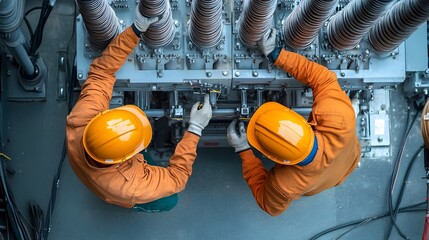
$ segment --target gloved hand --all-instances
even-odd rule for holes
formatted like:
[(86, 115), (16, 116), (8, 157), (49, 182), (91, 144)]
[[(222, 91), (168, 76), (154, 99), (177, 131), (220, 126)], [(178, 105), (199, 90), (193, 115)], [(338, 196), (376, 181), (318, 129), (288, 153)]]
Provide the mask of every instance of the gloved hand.
[(250, 149), (250, 145), (248, 143), (247, 139), (246, 130), (244, 126), (244, 123), (242, 122), (239, 123), (239, 133), (236, 128), (237, 120), (233, 120), (230, 124), (227, 130), (227, 139), (230, 145), (235, 148), (235, 152), (240, 152), (245, 150)]
[(191, 110), (188, 131), (196, 134), (200, 136), (202, 131), (208, 124), (212, 116), (212, 110), (209, 99), (209, 95), (207, 93), (204, 98), (204, 103), (202, 104), (198, 102), (194, 104)]
[(276, 37), (277, 31), (274, 27), (266, 32), (259, 42), (259, 46), (261, 50), (266, 57), (274, 50), (276, 42)]
[(135, 16), (136, 14), (136, 19), (134, 23), (135, 27), (141, 32), (145, 32), (150, 25), (155, 22), (158, 21), (158, 17), (148, 18), (144, 17), (140, 12), (138, 8), (139, 7), (136, 7)]

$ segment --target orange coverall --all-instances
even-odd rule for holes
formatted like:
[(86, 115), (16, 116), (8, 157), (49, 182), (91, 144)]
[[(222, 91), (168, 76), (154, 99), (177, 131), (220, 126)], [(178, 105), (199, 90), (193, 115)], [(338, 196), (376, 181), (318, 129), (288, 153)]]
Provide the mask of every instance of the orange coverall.
[(318, 150), (312, 162), (305, 166), (276, 164), (268, 173), (260, 160), (256, 157), (251, 149), (241, 152), (243, 177), (247, 182), (259, 206), (270, 215), (278, 215), (285, 211), (293, 200), (299, 199), (303, 195), (313, 195), (342, 183), (356, 167), (360, 159), (360, 145), (356, 135), (356, 122), (354, 110), (348, 97), (339, 86), (335, 73), (320, 65), (309, 60), (298, 54), (282, 49), (274, 64), (292, 75), (298, 80), (312, 88), (314, 101), (308, 121), (315, 133), (318, 143)]
[(130, 208), (137, 204), (150, 202), (173, 194), (183, 190), (192, 172), (192, 166), (196, 157), (196, 148), (200, 137), (186, 131), (183, 138), (178, 144), (167, 168), (148, 165), (140, 153), (135, 155), (130, 159), (120, 164), (111, 165), (106, 167), (98, 167), (89, 160), (82, 143), (83, 132), (89, 121), (99, 113), (108, 109), (112, 94), (113, 88), (116, 78), (114, 74), (123, 64), (138, 43), (138, 38), (130, 26), (112, 41), (99, 58), (95, 59), (91, 65), (87, 80), (82, 87), (80, 97), (67, 119), (66, 133), (67, 137), (68, 159), (75, 173), (86, 186), (106, 202), (124, 207)]

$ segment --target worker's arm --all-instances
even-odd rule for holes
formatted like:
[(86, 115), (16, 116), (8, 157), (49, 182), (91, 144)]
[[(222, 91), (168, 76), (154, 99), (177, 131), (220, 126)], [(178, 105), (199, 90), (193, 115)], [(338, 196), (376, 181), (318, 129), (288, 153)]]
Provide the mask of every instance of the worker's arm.
[(236, 153), (239, 153), (240, 157), (242, 160), (242, 172), (244, 178), (248, 184), (251, 191), (259, 206), (265, 211), (271, 215), (278, 215), (286, 209), (290, 202), (289, 198), (284, 198), (282, 194), (275, 190), (270, 179), (270, 174), (268, 174), (261, 161), (255, 156), (248, 143), (244, 123), (233, 120), (230, 124), (227, 130), (227, 139), (230, 145), (234, 148)]
[(138, 42), (138, 36), (131, 26), (126, 29), (120, 34), (106, 47), (101, 56), (95, 59), (91, 64), (87, 79), (83, 85), (79, 99), (68, 117), (68, 123), (76, 127), (85, 125), (94, 117), (99, 113), (109, 108), (109, 103), (111, 99), (113, 88), (116, 78), (114, 74), (124, 63), (127, 58), (136, 46)]
[(275, 187), (272, 180), (273, 176), (272, 175), (273, 169), (268, 173), (262, 164), (262, 163), (254, 154), (252, 150), (249, 149), (240, 153), (240, 156), (242, 160), (242, 165), (243, 177), (247, 182), (257, 203), (264, 211), (273, 216), (279, 215), (287, 209), (292, 201), (292, 197), (289, 195), (284, 193)]
[(275, 46), (276, 40), (276, 30), (272, 29), (266, 33), (260, 41), (261, 49), (271, 62), (275, 65), (294, 76), (300, 82), (311, 87), (313, 91), (313, 104), (311, 113), (308, 120), (315, 130), (320, 132), (326, 142), (324, 152), (327, 156), (325, 159), (329, 161), (335, 158), (337, 154), (345, 145), (355, 141), (356, 137), (356, 122), (355, 113), (349, 98), (341, 88), (337, 80), (336, 74), (320, 64), (311, 61), (300, 55)]
[(197, 145), (203, 130), (208, 124), (212, 116), (212, 109), (209, 100), (209, 95), (205, 94), (204, 103), (196, 102), (191, 109), (188, 131), (186, 131), (183, 138), (179, 143), (176, 148), (173, 156), (171, 157), (169, 167), (165, 168), (152, 166), (147, 165), (147, 166), (138, 191), (136, 195), (135, 203), (144, 203), (182, 191), (185, 187), (188, 180), (192, 173), (192, 166), (196, 157), (196, 151)]
[(145, 18), (136, 8), (136, 18), (134, 23), (120, 34), (106, 47), (101, 56), (95, 59), (91, 64), (87, 79), (82, 87), (82, 90), (79, 99), (68, 118), (68, 124), (77, 127), (84, 126), (94, 117), (99, 113), (109, 108), (109, 103), (111, 99), (113, 88), (116, 78), (114, 74), (120, 69), (129, 55), (134, 49), (139, 41), (139, 37), (150, 25), (158, 20), (157, 18)]
[(134, 204), (147, 203), (173, 194), (182, 191), (185, 187), (188, 180), (192, 173), (192, 166), (197, 156), (196, 149), (200, 137), (197, 135), (186, 131), (182, 140), (177, 145), (173, 155), (170, 159), (169, 167), (163, 167), (148, 165), (145, 166), (143, 176), (138, 180), (139, 182), (134, 199)]
[(281, 49), (277, 58), (273, 64), (281, 68), (285, 71), (289, 73), (302, 83), (311, 87), (313, 91), (314, 98), (317, 98), (322, 91), (327, 94), (327, 93), (331, 93), (335, 96), (335, 92), (342, 92), (337, 80), (336, 74), (325, 67), (317, 63), (313, 62), (298, 54)]
[(333, 97), (337, 92), (341, 92), (341, 89), (338, 84), (336, 74), (320, 64), (313, 62), (298, 54), (287, 51), (280, 47), (276, 47), (276, 40), (277, 30), (273, 28), (266, 32), (259, 42), (260, 49), (269, 60), (277, 66), (289, 73), (302, 83), (311, 87), (313, 91), (314, 98), (318, 97), (320, 92), (323, 91), (325, 96), (331, 92)]

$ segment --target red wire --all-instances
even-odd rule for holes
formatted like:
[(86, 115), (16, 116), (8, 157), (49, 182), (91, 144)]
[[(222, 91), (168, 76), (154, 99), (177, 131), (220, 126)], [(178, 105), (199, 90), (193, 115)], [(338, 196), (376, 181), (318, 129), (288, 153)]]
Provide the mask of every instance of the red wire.
[(429, 216), (426, 216), (425, 222), (424, 229), (422, 237), (422, 240), (428, 240), (429, 234)]

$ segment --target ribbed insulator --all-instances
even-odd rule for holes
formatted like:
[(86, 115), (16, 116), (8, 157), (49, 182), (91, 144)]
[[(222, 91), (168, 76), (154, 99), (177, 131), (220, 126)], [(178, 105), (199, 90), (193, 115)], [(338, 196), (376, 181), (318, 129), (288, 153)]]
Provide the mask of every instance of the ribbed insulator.
[(250, 48), (257, 48), (257, 44), (264, 34), (267, 31), (271, 28), (272, 20), (273, 15), (276, 8), (277, 0), (250, 0), (244, 2), (243, 10), (238, 21), (238, 35), (243, 44)]
[(370, 29), (368, 36), (369, 41), (371, 45), (376, 51), (383, 52), (391, 51), (394, 49), (410, 36), (415, 30), (429, 19), (429, 0), (404, 0), (395, 4), (380, 21), (378, 21), (374, 27)]
[(189, 36), (192, 42), (197, 46), (201, 48), (210, 48), (218, 44), (221, 40), (223, 36), (222, 31), (223, 31), (222, 16), (222, 0), (193, 0), (192, 3), (190, 15), (189, 32)]
[(349, 50), (355, 47), (374, 24), (387, 9), (392, 0), (356, 0), (351, 2), (340, 12), (335, 15), (329, 22), (327, 32), (328, 38), (331, 44), (338, 50)]
[(314, 40), (318, 34), (319, 30), (335, 10), (335, 6), (338, 4), (338, 0), (307, 0), (301, 2), (292, 12), (285, 21), (284, 28), (283, 28), (285, 39), (285, 44), (290, 47), (296, 49), (303, 49), (309, 46)]
[(144, 43), (148, 46), (152, 48), (159, 48), (164, 47), (168, 45), (173, 41), (175, 34), (175, 27), (174, 22), (172, 16), (172, 12), (170, 4), (168, 0), (145, 0), (143, 1), (139, 1), (138, 8), (141, 14), (146, 17), (150, 18), (155, 17), (159, 17), (158, 21), (150, 25), (146, 32), (142, 35), (142, 39)]
[(107, 2), (106, 0), (76, 0), (85, 25), (87, 31), (89, 36), (88, 38), (92, 46), (102, 50), (119, 34), (119, 22), (114, 11)]

